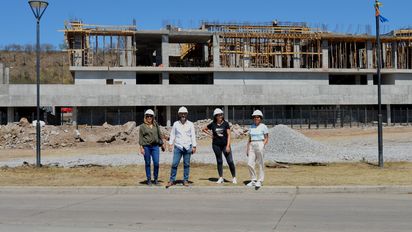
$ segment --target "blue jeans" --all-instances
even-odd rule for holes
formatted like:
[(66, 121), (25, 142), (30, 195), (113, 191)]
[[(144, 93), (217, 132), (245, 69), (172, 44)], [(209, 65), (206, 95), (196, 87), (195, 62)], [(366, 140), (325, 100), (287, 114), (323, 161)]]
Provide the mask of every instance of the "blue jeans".
[(176, 179), (177, 169), (179, 164), (182, 157), (183, 155), (184, 171), (184, 176), (183, 174), (184, 181), (188, 181), (189, 180), (190, 166), (190, 160), (192, 152), (192, 147), (188, 148), (190, 149), (184, 149), (186, 148), (181, 149), (175, 146), (174, 149), (174, 153), (172, 165), (171, 170), (170, 182), (174, 182)]
[(153, 172), (154, 180), (156, 180), (158, 179), (159, 167), (159, 146), (157, 145), (147, 145), (145, 146), (144, 147), (143, 145), (145, 154), (144, 155), (145, 164), (145, 168), (147, 180), (151, 180), (151, 158), (153, 161)]

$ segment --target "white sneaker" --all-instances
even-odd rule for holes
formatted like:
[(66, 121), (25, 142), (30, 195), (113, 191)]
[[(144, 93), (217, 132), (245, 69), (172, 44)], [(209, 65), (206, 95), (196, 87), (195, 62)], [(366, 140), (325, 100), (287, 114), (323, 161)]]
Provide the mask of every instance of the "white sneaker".
[(235, 177), (233, 177), (232, 182), (233, 184), (237, 184), (237, 178)]
[(253, 180), (247, 184), (248, 187), (252, 187), (255, 186), (256, 182), (256, 181)]
[(262, 182), (261, 181), (257, 181), (255, 185), (255, 187), (260, 188), (262, 186)]
[(224, 183), (224, 181), (223, 177), (220, 177), (216, 183), (219, 184)]

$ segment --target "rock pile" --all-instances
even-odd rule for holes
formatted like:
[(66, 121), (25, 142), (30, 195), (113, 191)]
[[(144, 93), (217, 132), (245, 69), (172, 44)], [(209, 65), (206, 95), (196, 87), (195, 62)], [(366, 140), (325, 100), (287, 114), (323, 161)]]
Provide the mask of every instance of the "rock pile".
[[(199, 120), (195, 122), (194, 123), (195, 128), (197, 137), (197, 139), (201, 140), (206, 138), (210, 137), (209, 135), (203, 132), (202, 133), (202, 129), (212, 122), (214, 120), (208, 119), (204, 119), (206, 120)], [(248, 135), (248, 127), (241, 126), (237, 124), (235, 124), (229, 123), (229, 124), (231, 128), (231, 134), (232, 138), (241, 138), (247, 135)]]
[[(105, 123), (101, 126), (81, 126), (77, 129), (73, 126), (68, 125), (58, 126), (46, 125), (42, 126), (41, 131), (42, 149), (52, 148), (73, 147), (81, 144), (86, 146), (100, 144), (137, 144), (139, 136), (139, 128), (135, 122), (128, 122), (123, 125), (112, 125)], [(36, 140), (36, 128), (23, 117), (19, 123), (12, 123), (4, 126), (0, 126), (0, 149), (34, 149)], [(195, 123), (197, 139), (206, 139), (208, 135), (200, 131), (212, 121), (210, 120), (200, 120)], [(233, 138), (240, 138), (248, 134), (248, 129), (235, 124), (231, 125)], [(171, 128), (161, 127), (160, 128), (162, 134), (167, 138), (169, 137)]]

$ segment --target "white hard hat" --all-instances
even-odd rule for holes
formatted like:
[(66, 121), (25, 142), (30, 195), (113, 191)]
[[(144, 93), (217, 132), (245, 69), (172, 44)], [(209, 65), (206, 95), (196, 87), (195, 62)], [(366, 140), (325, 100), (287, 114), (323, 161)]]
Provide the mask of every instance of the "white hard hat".
[(179, 108), (178, 113), (188, 113), (188, 112), (187, 108), (182, 106), (182, 107)]
[(259, 116), (263, 118), (263, 114), (262, 111), (258, 110), (255, 110), (252, 115), (252, 117), (255, 116)]
[(153, 110), (149, 109), (147, 110), (146, 110), (144, 114), (147, 115), (153, 115), (154, 117), (155, 114)]
[(213, 113), (213, 116), (215, 116), (219, 114), (224, 114), (224, 113), (220, 108), (216, 108)]

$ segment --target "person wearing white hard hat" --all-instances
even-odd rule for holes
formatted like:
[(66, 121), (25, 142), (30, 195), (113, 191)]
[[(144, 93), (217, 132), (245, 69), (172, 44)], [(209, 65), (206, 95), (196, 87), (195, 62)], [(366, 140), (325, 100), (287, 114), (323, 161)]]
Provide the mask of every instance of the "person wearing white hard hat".
[[(153, 110), (149, 109), (144, 112), (144, 123), (141, 124), (139, 130), (139, 138), (140, 152), (144, 157), (145, 163), (145, 167), (147, 182), (149, 186), (153, 184), (158, 185), (159, 161), (159, 147), (161, 147), (164, 152), (165, 148), (159, 126), (154, 119), (155, 114)], [(152, 183), (151, 174), (151, 159), (153, 162), (153, 175), (154, 179)]]
[[(261, 187), (264, 180), (264, 148), (268, 141), (268, 129), (266, 125), (262, 123), (263, 117), (263, 113), (259, 110), (255, 110), (252, 115), (253, 123), (250, 127), (249, 139), (247, 145), (248, 167), (250, 175), (251, 181), (247, 186), (254, 186), (257, 188)], [(259, 169), (259, 177), (258, 179), (255, 168), (257, 162)]]
[(237, 184), (235, 164), (234, 163), (230, 143), (231, 145), (231, 137), (230, 126), (228, 122), (224, 118), (224, 112), (220, 108), (216, 108), (213, 113), (214, 118), (212, 122), (204, 128), (203, 127), (202, 131), (208, 134), (213, 138), (212, 143), (212, 148), (215, 154), (217, 163), (217, 167), (219, 178), (216, 183), (221, 184), (219, 183), (224, 183), (223, 172), (223, 161), (222, 152), (225, 157), (232, 175), (232, 183)]
[(167, 188), (175, 184), (178, 165), (183, 156), (184, 171), (183, 180), (183, 186), (189, 186), (190, 162), (191, 155), (196, 152), (196, 139), (195, 128), (193, 123), (187, 119), (188, 111), (186, 107), (179, 107), (178, 114), (179, 120), (174, 123), (172, 129), (170, 133), (169, 144), (169, 151), (173, 151), (173, 159), (171, 169), (170, 179), (166, 187)]

